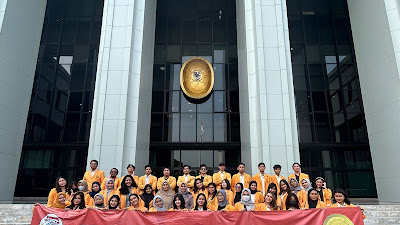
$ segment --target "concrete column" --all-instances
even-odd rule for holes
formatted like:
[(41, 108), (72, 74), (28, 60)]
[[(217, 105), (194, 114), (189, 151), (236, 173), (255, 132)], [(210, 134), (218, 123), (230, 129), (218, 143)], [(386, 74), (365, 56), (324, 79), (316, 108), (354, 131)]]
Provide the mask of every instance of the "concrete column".
[(367, 0), (363, 1), (353, 0), (348, 0), (349, 11), (360, 80), (361, 89), (366, 117), (368, 132), (378, 196), (380, 203), (400, 203), (400, 195), (392, 193), (392, 187), (396, 187), (400, 185), (400, 175), (396, 167), (400, 158), (400, 55), (400, 4), (398, 0)]
[(14, 191), (24, 136), (36, 66), (46, 4), (46, 0), (39, 0), (35, 1), (27, 0), (0, 0), (0, 119), (0, 141), (1, 145), (0, 150), (0, 178), (2, 181), (0, 184), (0, 201), (12, 201), (14, 195)]
[(127, 164), (131, 163), (141, 168), (147, 163), (149, 156), (149, 144), (151, 105), (152, 77), (156, 6), (156, 0), (133, 0), (127, 1), (119, 0), (105, 0), (98, 63), (91, 130), (89, 145), (88, 162), (93, 159), (98, 159), (100, 168), (107, 173), (113, 167), (120, 169), (120, 174), (125, 175)]
[(236, 0), (237, 9), (239, 72), (240, 104), (241, 126), (242, 160), (253, 170), (248, 172), (254, 174), (258, 172), (257, 166), (258, 162), (264, 162), (267, 168), (266, 172), (272, 173), (274, 164), (282, 164), (282, 174), (286, 176), (292, 172), (291, 166), (293, 162), (299, 162), (299, 153), (297, 127), (293, 84), (291, 66), (290, 49), (286, 5), (286, 0)]

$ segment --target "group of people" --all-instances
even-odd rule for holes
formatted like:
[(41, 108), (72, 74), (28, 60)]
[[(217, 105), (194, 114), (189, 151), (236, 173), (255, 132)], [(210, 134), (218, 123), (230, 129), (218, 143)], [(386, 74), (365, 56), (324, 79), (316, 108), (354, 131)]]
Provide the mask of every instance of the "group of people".
[(308, 175), (301, 172), (301, 165), (295, 162), (292, 166), (294, 173), (289, 175), (287, 179), (281, 175), (281, 166), (276, 164), (273, 168), (275, 174), (269, 175), (265, 173), (265, 163), (258, 163), (259, 172), (252, 177), (245, 172), (245, 164), (241, 163), (237, 166), (238, 173), (233, 175), (225, 171), (226, 167), (224, 163), (219, 164), (219, 171), (211, 176), (207, 174), (207, 168), (205, 164), (200, 165), (200, 174), (195, 177), (190, 175), (191, 168), (188, 164), (183, 166), (183, 175), (176, 178), (170, 175), (170, 169), (166, 167), (163, 170), (163, 176), (158, 178), (152, 175), (152, 168), (149, 164), (145, 166), (145, 175), (139, 177), (134, 175), (135, 167), (131, 163), (127, 167), (128, 175), (118, 178), (118, 169), (114, 168), (110, 169), (110, 176), (105, 178), (104, 173), (98, 169), (98, 161), (92, 160), (90, 164), (91, 169), (85, 173), (83, 179), (78, 182), (73, 182), (68, 186), (65, 177), (59, 177), (56, 181), (55, 187), (49, 192), (47, 207), (64, 208), (68, 210), (78, 210), (86, 208), (93, 208), (105, 210), (120, 209), (138, 210), (143, 212), (176, 211), (194, 210), (201, 211), (264, 211), (289, 210), (334, 207), (355, 207), (349, 201), (347, 193), (341, 189), (337, 189), (332, 192), (326, 185), (324, 178), (320, 177), (314, 178), (313, 186)]

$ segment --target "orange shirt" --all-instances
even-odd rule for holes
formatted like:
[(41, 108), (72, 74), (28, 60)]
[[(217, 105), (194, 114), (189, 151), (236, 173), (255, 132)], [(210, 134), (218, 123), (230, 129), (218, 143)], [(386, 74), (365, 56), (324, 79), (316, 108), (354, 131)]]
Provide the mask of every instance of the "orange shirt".
[(305, 190), (301, 190), (299, 191), (298, 191), (296, 195), (297, 195), (300, 205), (300, 208), (304, 208), (308, 198), (307, 195), (306, 191)]
[(269, 208), (269, 210), (268, 210), (266, 204), (264, 203), (260, 203), (262, 204), (256, 204), (255, 207), (255, 211), (274, 211), (280, 210), (278, 206), (277, 209)]
[[(121, 184), (122, 179), (121, 179), (117, 177), (116, 177), (114, 181), (114, 189), (118, 189), (120, 186), (120, 182)], [(104, 178), (102, 183), (101, 184), (101, 189), (103, 189), (101, 190), (106, 189), (106, 182), (108, 179), (112, 179), (109, 177), (105, 178)]]
[[(146, 211), (147, 209), (147, 208), (143, 206), (138, 206), (140, 207), (136, 208), (136, 210), (138, 210), (142, 212)], [(132, 206), (131, 206), (126, 209), (130, 210), (135, 210), (135, 208)]]
[(265, 203), (264, 202), (264, 197), (262, 193), (260, 192), (256, 192), (255, 195), (255, 202), (254, 200), (255, 204)]
[[(170, 185), (171, 189), (175, 192), (176, 182), (176, 178), (172, 176), (169, 176), (167, 180), (168, 180), (168, 182)], [(165, 179), (164, 177), (160, 177), (159, 179), (158, 177), (157, 185), (157, 189), (160, 190), (163, 182)]]
[(97, 169), (92, 177), (91, 170), (85, 172), (83, 179), (84, 180), (88, 183), (88, 186), (91, 190), (92, 184), (92, 183), (96, 181), (100, 183), (100, 185), (103, 181), (105, 176), (103, 171)]
[[(57, 192), (56, 188), (52, 188), (50, 192), (49, 193), (48, 198), (47, 207), (54, 207), (58, 201), (57, 196), (58, 192)], [(70, 198), (70, 194), (69, 196), (67, 192), (66, 195), (66, 203), (64, 204), (69, 205), (68, 198)]]
[[(140, 193), (143, 193), (145, 185), (146, 185), (146, 175), (142, 176), (139, 179), (138, 187), (140, 191)], [(152, 175), (150, 175), (148, 183), (149, 184), (151, 185), (153, 190), (153, 195), (157, 187), (157, 177), (156, 177)]]
[[(281, 192), (280, 191), (280, 188), (278, 180), (276, 175), (274, 173), (272, 176), (271, 174), (269, 178), (270, 178), (269, 182), (270, 180), (270, 183), (274, 183), (277, 187), (277, 193)], [(286, 180), (286, 178), (285, 177), (280, 175), (281, 176), (279, 176), (281, 180)]]
[[(207, 187), (209, 183), (213, 182), (212, 177), (210, 175), (206, 175), (203, 180), (203, 184), (206, 188)], [(201, 175), (199, 175), (195, 177), (196, 179), (199, 178), (201, 179)]]
[(221, 179), (221, 175), (220, 171), (218, 172), (213, 174), (212, 178), (213, 182), (217, 185), (217, 190), (221, 189), (222, 180), (225, 179), (227, 179), (230, 183), (231, 185), (231, 174), (226, 172), (223, 173), (223, 179)]
[(107, 197), (107, 190), (105, 189), (103, 190), (102, 191), (101, 189), (100, 194), (102, 194), (104, 198), (104, 205), (107, 206), (108, 206), (109, 199), (110, 199), (112, 195), (118, 195), (119, 191), (118, 193), (117, 190), (114, 189), (110, 191), (110, 192)]
[(262, 174), (258, 173), (251, 178), (253, 179), (251, 180), (256, 181), (257, 185), (257, 190), (264, 194), (265, 193), (267, 193), (268, 186), (270, 182), (270, 176), (268, 174), (264, 173), (264, 190), (262, 190), (263, 187), (262, 182), (261, 175)]
[[(122, 195), (120, 192), (120, 187), (117, 191), (118, 196), (119, 194), (120, 199), (120, 203), (119, 207), (122, 209), (126, 208), (126, 199), (127, 201), (126, 196), (128, 195)], [(136, 188), (132, 188), (131, 191), (132, 194), (138, 194), (138, 189)]]
[[(235, 185), (240, 182), (240, 174), (238, 173), (234, 175), (233, 175), (232, 179), (231, 188), (234, 193), (235, 193)], [(250, 175), (245, 173), (244, 174), (244, 188), (249, 188), (249, 183), (250, 183), (252, 179)]]
[[(237, 211), (235, 207), (236, 206), (230, 205), (232, 204), (227, 204), (225, 207), (225, 211)], [(212, 208), (208, 208), (213, 211), (218, 211), (218, 203), (215, 204), (214, 205), (213, 203)]]
[[(306, 179), (310, 180), (308, 175), (304, 173), (300, 173), (299, 180), (298, 182), (300, 183), (302, 179)], [(288, 176), (288, 180), (289, 182), (291, 178), (292, 178), (296, 179), (296, 175), (294, 173)]]
[(184, 176), (179, 176), (178, 179), (177, 184), (179, 188), (180, 184), (185, 182), (190, 190), (191, 189), (194, 187), (194, 183), (195, 177), (190, 175), (188, 175), (186, 183), (185, 180), (185, 176), (183, 175)]
[(204, 190), (200, 190), (195, 193), (193, 191), (191, 192), (193, 196), (193, 208), (196, 204), (196, 202), (197, 196), (201, 193), (203, 193), (206, 197), (207, 200), (208, 196), (208, 192), (205, 188)]
[[(316, 208), (318, 209), (319, 208), (325, 208), (326, 207), (324, 202), (323, 202), (319, 200), (318, 201)], [(309, 205), (307, 200), (305, 203), (305, 204), (304, 208), (307, 209), (309, 209)]]

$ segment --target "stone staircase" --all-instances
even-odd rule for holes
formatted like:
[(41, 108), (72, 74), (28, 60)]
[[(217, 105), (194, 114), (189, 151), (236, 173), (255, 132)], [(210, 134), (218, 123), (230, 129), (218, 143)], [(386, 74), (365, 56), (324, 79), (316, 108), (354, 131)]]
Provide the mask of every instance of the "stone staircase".
[[(400, 224), (400, 205), (359, 205), (364, 208), (364, 212), (367, 218), (364, 221), (365, 225), (376, 225), (380, 224), (389, 225), (396, 225)], [(30, 224), (31, 218), (32, 216), (33, 204), (0, 204), (0, 224)]]

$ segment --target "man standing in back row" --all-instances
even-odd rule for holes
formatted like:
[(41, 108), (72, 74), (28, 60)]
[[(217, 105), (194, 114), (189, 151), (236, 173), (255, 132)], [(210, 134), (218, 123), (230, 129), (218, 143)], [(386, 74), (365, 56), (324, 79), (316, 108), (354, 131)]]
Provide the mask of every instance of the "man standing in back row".
[(294, 171), (294, 173), (288, 176), (288, 180), (289, 182), (291, 178), (295, 178), (300, 185), (301, 182), (300, 181), (305, 178), (309, 180), (309, 176), (307, 174), (303, 173), (301, 173), (301, 167), (299, 163), (293, 163), (292, 167)]
[(105, 176), (103, 171), (99, 170), (98, 169), (98, 161), (96, 160), (91, 160), (90, 164), (91, 170), (85, 172), (83, 179), (84, 180), (88, 183), (88, 186), (90, 190), (92, 186), (92, 183), (96, 181), (100, 183), (100, 185), (103, 181)]
[(231, 188), (234, 193), (235, 193), (236, 189), (235, 187), (237, 183), (242, 183), (244, 187), (245, 188), (249, 188), (249, 185), (252, 179), (250, 175), (245, 173), (245, 165), (244, 163), (240, 163), (237, 168), (238, 172), (237, 174), (233, 175), (232, 180)]
[(257, 190), (261, 192), (263, 192), (262, 193), (264, 197), (267, 192), (267, 189), (270, 182), (270, 178), (269, 174), (266, 174), (265, 171), (265, 164), (261, 162), (261, 163), (258, 164), (258, 168), (260, 172), (253, 176), (252, 180), (256, 181), (257, 185)]
[(219, 190), (221, 189), (222, 181), (225, 179), (229, 181), (230, 184), (231, 182), (231, 174), (227, 172), (225, 172), (226, 166), (225, 164), (221, 162), (218, 167), (219, 169), (219, 171), (218, 172), (213, 174), (213, 181), (216, 185), (217, 186), (217, 190)]
[(165, 180), (167, 180), (172, 190), (175, 192), (176, 184), (176, 178), (172, 176), (170, 176), (170, 171), (169, 167), (164, 167), (163, 172), (164, 176), (159, 178), (158, 177), (157, 185), (157, 189), (160, 190), (161, 190), (162, 184), (164, 181)]

